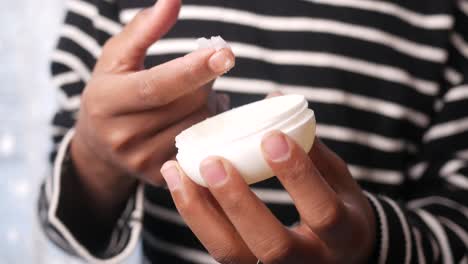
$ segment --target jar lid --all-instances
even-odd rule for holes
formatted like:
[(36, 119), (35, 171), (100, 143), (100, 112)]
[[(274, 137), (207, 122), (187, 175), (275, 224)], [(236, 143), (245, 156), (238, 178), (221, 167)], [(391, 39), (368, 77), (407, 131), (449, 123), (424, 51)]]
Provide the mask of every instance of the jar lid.
[(306, 110), (308, 105), (304, 96), (300, 95), (286, 95), (266, 99), (239, 107), (207, 119), (185, 130), (176, 137), (176, 146), (181, 152), (185, 149), (189, 149), (208, 148), (231, 142), (268, 130), (276, 129), (281, 124), (288, 124), (296, 116)]

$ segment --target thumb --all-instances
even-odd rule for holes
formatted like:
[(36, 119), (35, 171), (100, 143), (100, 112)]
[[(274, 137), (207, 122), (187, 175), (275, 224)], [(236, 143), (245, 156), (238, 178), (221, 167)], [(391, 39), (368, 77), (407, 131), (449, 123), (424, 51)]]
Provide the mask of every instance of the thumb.
[(156, 4), (139, 12), (124, 28), (121, 32), (109, 40), (104, 47), (102, 56), (98, 65), (104, 67), (105, 71), (116, 72), (121, 72), (141, 70), (143, 66), (143, 62), (148, 48), (171, 29), (177, 20), (181, 4), (181, 0), (157, 0)]

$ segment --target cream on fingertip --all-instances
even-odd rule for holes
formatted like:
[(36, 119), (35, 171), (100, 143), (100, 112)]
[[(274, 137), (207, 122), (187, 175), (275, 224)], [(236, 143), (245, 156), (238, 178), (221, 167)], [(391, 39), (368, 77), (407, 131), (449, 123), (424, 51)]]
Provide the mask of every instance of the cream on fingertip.
[(205, 38), (200, 38), (196, 40), (198, 47), (198, 49), (202, 49), (209, 48), (216, 49), (214, 50), (218, 51), (225, 48), (227, 49), (231, 49), (231, 48), (227, 42), (220, 36), (213, 36), (209, 39)]

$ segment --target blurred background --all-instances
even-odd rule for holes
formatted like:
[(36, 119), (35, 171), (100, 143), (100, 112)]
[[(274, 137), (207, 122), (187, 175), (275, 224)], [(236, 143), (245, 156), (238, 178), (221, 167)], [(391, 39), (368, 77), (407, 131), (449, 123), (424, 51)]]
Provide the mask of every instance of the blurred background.
[[(64, 0), (20, 0), (18, 1), (3, 1), (0, 11), (0, 84), (0, 248), (0, 264), (22, 263), (72, 264), (80, 262), (64, 255), (43, 236), (38, 224), (35, 210), (39, 184), (48, 171), (47, 157), (50, 147), (49, 130), (49, 122), (55, 108), (55, 92), (49, 78), (49, 57), (56, 42), (60, 24), (64, 16)], [(128, 262), (137, 262), (138, 256)]]

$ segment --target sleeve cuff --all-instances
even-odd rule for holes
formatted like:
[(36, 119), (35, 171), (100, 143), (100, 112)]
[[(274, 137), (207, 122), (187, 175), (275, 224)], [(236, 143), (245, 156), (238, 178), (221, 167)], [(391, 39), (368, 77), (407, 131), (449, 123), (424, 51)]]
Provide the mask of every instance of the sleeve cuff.
[[(67, 167), (67, 163), (71, 161), (68, 152), (70, 143), (74, 135), (74, 129), (70, 129), (65, 136), (59, 147), (57, 155), (53, 165), (53, 171), (52, 176), (47, 178), (45, 184), (43, 191), (46, 200), (44, 204), (49, 206), (40, 206), (40, 213), (45, 219), (45, 230), (48, 236), (68, 252), (81, 258), (90, 263), (120, 263), (130, 256), (138, 243), (142, 227), (144, 187), (141, 183), (136, 192), (129, 200), (112, 233), (109, 244), (104, 252), (96, 253), (92, 253), (81, 244), (76, 239), (70, 231), (58, 217), (57, 212), (58, 205), (61, 192), (60, 188), (61, 184), (61, 178)], [(41, 210), (46, 211), (46, 213), (41, 213)]]
[(366, 192), (366, 195), (374, 211), (376, 218), (376, 242), (374, 252), (368, 263), (375, 263), (379, 264), (390, 263), (410, 263), (412, 256), (412, 234), (410, 231), (409, 224), (404, 214), (402, 209), (395, 201), (383, 196), (376, 196)]

